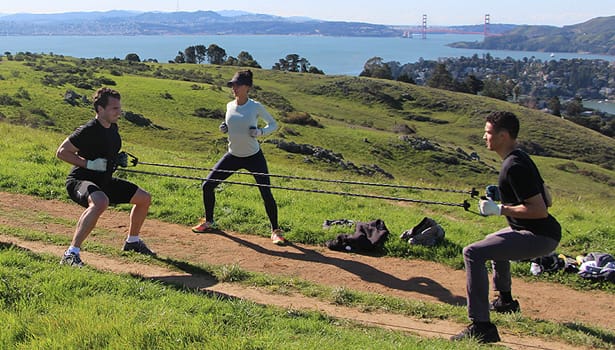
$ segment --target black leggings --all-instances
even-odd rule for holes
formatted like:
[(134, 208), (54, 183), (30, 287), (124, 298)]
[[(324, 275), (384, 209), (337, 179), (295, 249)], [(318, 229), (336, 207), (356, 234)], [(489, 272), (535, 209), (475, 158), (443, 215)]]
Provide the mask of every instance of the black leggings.
[[(205, 219), (212, 223), (214, 219), (215, 195), (215, 188), (224, 180), (233, 174), (232, 172), (221, 172), (216, 170), (221, 170), (236, 171), (240, 169), (245, 169), (250, 172), (268, 174), (268, 169), (266, 160), (261, 149), (256, 154), (246, 157), (238, 157), (231, 154), (227, 153), (215, 164), (213, 169), (208, 175), (202, 185), (203, 195), (203, 201), (205, 209)], [(278, 229), (278, 220), (277, 205), (270, 188), (265, 186), (258, 186), (265, 205), (265, 209), (270, 221), (272, 229)], [(270, 185), (270, 177), (262, 175), (253, 175), (257, 184), (266, 185)], [(221, 180), (219, 181), (210, 181), (212, 180)]]

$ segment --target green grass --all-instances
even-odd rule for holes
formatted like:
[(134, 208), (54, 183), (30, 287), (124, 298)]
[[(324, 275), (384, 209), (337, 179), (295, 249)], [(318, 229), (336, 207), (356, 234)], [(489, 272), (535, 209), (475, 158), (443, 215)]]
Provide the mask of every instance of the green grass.
[[(464, 190), (479, 189), (496, 182), (500, 162), (496, 155), (485, 150), (482, 139), (485, 114), (496, 109), (512, 110), (520, 116), (522, 125), (521, 141), (534, 143), (546, 155), (534, 157), (556, 200), (551, 211), (565, 230), (558, 252), (573, 256), (593, 251), (615, 252), (614, 166), (615, 141), (562, 119), (495, 100), (374, 79), (296, 74), (256, 69), (257, 96), (283, 96), (294, 110), (308, 113), (325, 127), (321, 128), (282, 123), (282, 128), (292, 129), (294, 133), (278, 132), (262, 142), (271, 173), (330, 179), (339, 179)], [(89, 104), (70, 106), (61, 99), (68, 88), (90, 97), (94, 91), (70, 85), (47, 86), (40, 83), (50, 73), (36, 67), (59, 70), (60, 65), (84, 68), (80, 74), (112, 78), (121, 94), (124, 109), (144, 116), (161, 128), (141, 128), (121, 119), (119, 123), (124, 149), (146, 162), (210, 168), (226, 150), (225, 138), (217, 131), (219, 120), (195, 117), (192, 112), (197, 108), (222, 109), (231, 96), (222, 83), (235, 71), (229, 67), (153, 64), (131, 66), (122, 61), (102, 61), (43, 56), (28, 63), (0, 60), (1, 92), (17, 100), (22, 106), (0, 105), (0, 190), (68, 201), (63, 184), (70, 166), (55, 158), (56, 148), (75, 127), (94, 117)], [(457, 203), (467, 200), (473, 205), (470, 211), (452, 207), (274, 189), (281, 225), (291, 241), (318, 245), (342, 233), (343, 229), (322, 230), (323, 220), (346, 218), (361, 222), (382, 218), (392, 234), (383, 251), (388, 256), (419, 258), (462, 268), (461, 248), (506, 224), (503, 218), (477, 216), (476, 199), (457, 193), (365, 187), (354, 185), (272, 178), (273, 185)], [(51, 348), (45, 337), (72, 339), (66, 343), (75, 348), (106, 341), (110, 334), (116, 334), (117, 348), (130, 339), (126, 330), (113, 328), (114, 320), (129, 304), (118, 304), (98, 333), (75, 336), (63, 333), (51, 334), (53, 326), (73, 326), (72, 319), (35, 321), (35, 309), (10, 314), (3, 308), (12, 335), (0, 339), (25, 348)], [(154, 195), (149, 217), (189, 226), (197, 221), (203, 212), (199, 181), (120, 172), (116, 174), (135, 182)], [(217, 191), (216, 222), (226, 229), (264, 236), (268, 235), (268, 222), (257, 188), (223, 183)], [(322, 147), (339, 154), (357, 166), (375, 164), (394, 176), (393, 180), (378, 176), (361, 176), (334, 164), (283, 151), (268, 141), (277, 139)], [(128, 323), (139, 329), (136, 337), (145, 348), (150, 337), (159, 341), (165, 331), (186, 348), (203, 339), (190, 324), (185, 332), (155, 326), (159, 319), (130, 313)], [(425, 215), (434, 218), (446, 231), (446, 243), (433, 248), (411, 246), (396, 237), (419, 222)], [(308, 296), (312, 292), (336, 302), (370, 308), (394, 309), (401, 301), (385, 301), (346, 290), (327, 291), (311, 284), (297, 289)], [(534, 329), (537, 334), (575, 339), (581, 332), (598, 333), (598, 338), (610, 340), (613, 336), (575, 325), (571, 334), (561, 325), (516, 319), (499, 321), (511, 329)], [(528, 263), (512, 264), (515, 277), (559, 283), (578, 289), (615, 292), (614, 285), (589, 283), (573, 274), (530, 276)], [(278, 336), (255, 326), (262, 333), (246, 342), (223, 343), (243, 332), (233, 328), (226, 336), (206, 335), (222, 348), (270, 348)], [(407, 124), (418, 132), (408, 136), (424, 138), (437, 146), (433, 151), (417, 151), (392, 131), (395, 124)], [(247, 276), (236, 267), (228, 266), (213, 272), (220, 280), (242, 280), (261, 285), (272, 278)], [(463, 318), (463, 309), (437, 309), (412, 304), (407, 312), (432, 317)], [(193, 171), (139, 165), (135, 169), (205, 178), (207, 170)], [(68, 238), (51, 238), (36, 232), (1, 230), (5, 233), (65, 245)], [(91, 295), (73, 307), (67, 299), (80, 299), (71, 295), (59, 304), (81, 315), (94, 302)], [(105, 246), (88, 245), (88, 250), (112, 254)], [(274, 281), (273, 288), (284, 292), (289, 281)], [(462, 155), (477, 151), (482, 161), (470, 161)], [(278, 120), (284, 113), (262, 101)], [(363, 342), (344, 338), (342, 349)], [(254, 182), (249, 176), (235, 175), (229, 180)], [(221, 317), (244, 304), (231, 306), (213, 317)], [(289, 348), (315, 348), (317, 343), (294, 345)], [(424, 348), (445, 348), (448, 344), (422, 344)], [(171, 311), (156, 309), (152, 300), (146, 305), (165, 315)], [(95, 301), (110, 304), (111, 296), (102, 296)], [(574, 340), (577, 344), (601, 343), (595, 340)], [(319, 331), (301, 331), (314, 339)], [(63, 270), (43, 264), (42, 270)], [(152, 327), (137, 327), (145, 321), (151, 321)], [(117, 210), (129, 210), (129, 206), (118, 206)], [(149, 288), (169, 289), (155, 284)], [(188, 297), (204, 298), (190, 292)], [(160, 97), (167, 92), (173, 99)], [(23, 98), (24, 89), (31, 98)]]
[(363, 326), (313, 312), (264, 307), (245, 300), (212, 296), (196, 291), (167, 286), (157, 282), (140, 280), (129, 276), (97, 272), (88, 268), (76, 269), (58, 265), (55, 257), (39, 256), (3, 244), (0, 248), (0, 269), (2, 277), (0, 281), (0, 316), (3, 321), (3, 330), (0, 334), (0, 347), (7, 349), (104, 349), (318, 349), (328, 348), (381, 349), (422, 349), (426, 348), (451, 349), (470, 349), (477, 345), (469, 343), (453, 344), (444, 340), (424, 340), (401, 333)]
[[(58, 265), (56, 256), (39, 255), (5, 244), (0, 244), (0, 301), (0, 314), (6, 322), (5, 332), (0, 335), (0, 347), (5, 348), (125, 348), (169, 349), (214, 348), (242, 349), (249, 348), (267, 349), (326, 348), (337, 346), (364, 349), (383, 348), (422, 349), (426, 348), (449, 349), (453, 344), (443, 340), (422, 340), (406, 334), (367, 327), (314, 312), (260, 306), (247, 301), (223, 297), (153, 281), (95, 271), (89, 268), (77, 269)], [(325, 287), (295, 278), (278, 277), (244, 271), (234, 265), (212, 266), (198, 266), (176, 261), (154, 261), (146, 259), (141, 263), (154, 263), (169, 267), (178, 267), (193, 274), (214, 276), (219, 282), (236, 282), (246, 286), (264, 288), (275, 294), (300, 294), (342, 306), (358, 308), (366, 312), (380, 311), (405, 315), (424, 320), (446, 319), (465, 323), (465, 307), (431, 303), (350, 290), (343, 287)], [(494, 315), (493, 320), (502, 331), (559, 340), (571, 344), (608, 349), (615, 335), (601, 329), (573, 322), (563, 324), (526, 318), (519, 315)], [(101, 246), (92, 250), (123, 260), (132, 258), (131, 254), (118, 256), (112, 247)], [(469, 341), (454, 345), (462, 349), (478, 346)], [(45, 233), (21, 232), (32, 239)]]
[[(527, 138), (555, 157), (534, 157), (555, 197), (552, 212), (562, 224), (564, 235), (559, 252), (574, 256), (592, 251), (615, 251), (615, 229), (610, 222), (615, 213), (612, 205), (615, 172), (607, 168), (615, 146), (615, 141), (558, 118), (492, 99), (373, 79), (286, 73), (277, 71), (256, 70), (256, 95), (268, 98), (269, 94), (281, 95), (295, 110), (307, 112), (325, 127), (321, 128), (282, 123), (282, 128), (291, 128), (296, 135), (280, 132), (266, 138), (262, 144), (272, 174), (398, 184), (469, 191), (472, 187), (482, 191), (485, 186), (496, 182), (500, 160), (481, 145), (485, 113), (497, 109), (510, 109), (519, 114), (522, 122), (521, 141)], [(30, 98), (14, 97), (21, 103), (21, 107), (0, 105), (1, 154), (0, 190), (65, 200), (64, 180), (70, 166), (55, 158), (55, 149), (72, 130), (93, 116), (91, 107), (83, 102), (73, 108), (61, 99), (67, 88), (89, 97), (93, 91), (69, 85), (46, 86), (41, 83), (50, 71), (64, 71), (79, 68), (82, 76), (104, 76), (114, 80), (123, 97), (123, 109), (143, 115), (162, 129), (138, 127), (125, 120), (119, 122), (125, 150), (147, 162), (210, 168), (226, 150), (225, 138), (216, 130), (220, 120), (194, 117), (193, 113), (196, 108), (221, 109), (231, 97), (228, 88), (220, 88), (234, 68), (205, 65), (135, 64), (109, 60), (81, 60), (44, 55), (29, 62), (1, 61), (0, 74), (3, 91), (10, 96), (22, 96), (25, 89)], [(503, 218), (484, 218), (476, 215), (476, 200), (459, 193), (395, 189), (273, 178), (273, 185), (461, 204), (466, 199), (472, 206), (470, 211), (455, 207), (273, 189), (279, 208), (280, 224), (292, 241), (321, 245), (338, 234), (341, 230), (322, 230), (323, 220), (346, 218), (358, 221), (384, 220), (392, 235), (385, 247), (385, 254), (400, 257), (417, 257), (461, 268), (461, 247), (505, 225)], [(137, 183), (154, 195), (149, 217), (188, 226), (196, 222), (203, 212), (199, 181), (129, 173), (118, 171), (117, 175)], [(260, 235), (268, 235), (268, 222), (257, 188), (223, 183), (218, 189), (216, 219), (223, 228)], [(302, 155), (289, 153), (268, 142), (276, 139), (322, 147), (342, 155), (345, 161), (360, 166), (377, 165), (395, 177), (391, 180), (380, 175), (362, 176), (336, 165)], [(433, 217), (446, 231), (446, 244), (432, 249), (411, 246), (395, 238), (425, 217)], [(410, 124), (418, 133), (410, 136), (428, 139), (437, 149), (428, 151), (416, 150), (392, 131), (394, 124)], [(134, 169), (204, 178), (208, 172), (137, 165)], [(406, 119), (410, 115), (445, 121), (441, 124)], [(470, 152), (478, 152), (482, 161), (471, 161), (463, 157)], [(251, 176), (235, 175), (229, 180), (253, 182)], [(576, 160), (600, 156), (596, 165)], [(517, 271), (525, 276), (529, 268), (523, 264)], [(274, 108), (268, 108), (279, 120), (282, 112)], [(30, 112), (41, 109), (47, 117)], [(172, 75), (176, 80), (158, 78)]]

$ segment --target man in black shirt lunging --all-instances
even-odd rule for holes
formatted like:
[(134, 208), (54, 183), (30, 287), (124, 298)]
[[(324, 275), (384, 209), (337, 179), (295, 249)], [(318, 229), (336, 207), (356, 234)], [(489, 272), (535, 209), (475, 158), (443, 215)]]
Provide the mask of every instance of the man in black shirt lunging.
[[(483, 138), (488, 149), (496, 152), (503, 161), (498, 182), (501, 204), (497, 204), (491, 197), (478, 202), (481, 215), (505, 215), (509, 226), (487, 236), (482, 240), (471, 244), (463, 249), (463, 253), (466, 270), (468, 316), (472, 323), (460, 333), (450, 338), (455, 341), (471, 337), (483, 343), (498, 342), (500, 338), (496, 327), (490, 320), (489, 310), (500, 313), (520, 311), (519, 303), (511, 297), (510, 260), (525, 260), (550, 254), (555, 250), (561, 238), (561, 227), (555, 218), (549, 214), (550, 198), (538, 169), (528, 155), (517, 147), (516, 139), (519, 131), (519, 121), (512, 112), (494, 112), (487, 116)], [(493, 288), (500, 293), (498, 298), (490, 303), (488, 299), (489, 289), (488, 271), (485, 265), (487, 260), (491, 260), (493, 268)]]
[(147, 255), (155, 255), (138, 236), (147, 215), (151, 200), (150, 194), (132, 183), (112, 176), (116, 166), (117, 157), (122, 145), (121, 138), (118, 132), (117, 122), (122, 112), (119, 92), (108, 88), (100, 88), (93, 97), (93, 103), (96, 114), (95, 118), (80, 127), (64, 140), (57, 150), (56, 156), (60, 159), (74, 165), (66, 179), (66, 189), (71, 199), (85, 208), (78, 221), (71, 244), (62, 257), (61, 264), (82, 267), (83, 263), (80, 257), (80, 249), (82, 244), (96, 225), (98, 219), (110, 204), (128, 203), (133, 204), (130, 216), (130, 224), (128, 236), (123, 247), (123, 251), (133, 251)]

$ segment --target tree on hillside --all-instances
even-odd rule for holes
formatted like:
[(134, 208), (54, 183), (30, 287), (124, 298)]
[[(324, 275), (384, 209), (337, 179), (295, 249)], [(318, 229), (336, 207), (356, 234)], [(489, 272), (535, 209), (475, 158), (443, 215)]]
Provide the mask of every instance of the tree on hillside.
[(251, 54), (245, 51), (241, 51), (237, 57), (237, 65), (242, 66), (248, 67), (261, 68), (257, 61), (255, 61)]
[(232, 56), (228, 56), (223, 65), (232, 66), (240, 66), (239, 61), (238, 59)]
[(179, 51), (175, 58), (173, 62), (178, 63), (186, 63), (185, 54), (183, 52)]
[(435, 68), (433, 73), (429, 79), (427, 80), (426, 85), (433, 88), (446, 89), (444, 90), (456, 91), (456, 85), (451, 73), (447, 70), (446, 65), (442, 63), (438, 63)]
[(207, 47), (206, 49), (205, 45), (196, 45), (195, 48), (195, 54), (196, 62), (200, 64), (204, 62), (207, 56)]
[(393, 79), (393, 78), (390, 66), (384, 63), (382, 58), (377, 56), (369, 59), (364, 65), (363, 71), (360, 74), (360, 76), (364, 76), (377, 78), (384, 79)]
[(551, 114), (558, 116), (561, 116), (561, 103), (559, 97), (555, 96), (554, 96), (549, 99), (547, 103), (547, 107), (551, 110)]
[(130, 53), (126, 55), (125, 59), (126, 61), (135, 62), (139, 62), (141, 61), (139, 56), (135, 53)]
[(198, 63), (197, 62), (196, 55), (196, 50), (195, 46), (188, 46), (184, 51), (185, 63), (194, 64)]
[(397, 81), (399, 81), (411, 84), (416, 84), (415, 80), (409, 75), (405, 73), (402, 73), (397, 77)]
[(507, 100), (511, 90), (507, 85), (505, 77), (499, 76), (492, 76), (487, 78), (484, 82), (484, 87), (482, 91), (482, 95), (488, 97), (494, 98), (505, 101)]
[(314, 66), (310, 66), (307, 71), (307, 73), (315, 74), (319, 74), (323, 75), (325, 74), (323, 70), (321, 70)]
[(222, 65), (223, 64), (225, 60), (227, 55), (225, 50), (216, 44), (212, 44), (208, 46), (207, 51), (207, 58), (209, 63), (212, 64)]
[(295, 72), (299, 72), (299, 65), (300, 56), (297, 54), (288, 54), (285, 58), (281, 59), (279, 59), (279, 62), (274, 64), (273, 68), (272, 69), (284, 71)]
[(307, 59), (301, 57), (297, 54), (288, 54), (285, 58), (281, 59), (276, 63), (272, 67), (273, 70), (277, 70), (293, 72), (298, 72), (320, 74), (324, 74), (324, 72), (315, 67), (312, 67)]
[(484, 82), (476, 77), (476, 76), (471, 74), (466, 77), (463, 82), (463, 85), (466, 91), (469, 93), (477, 95), (479, 92), (483, 90), (484, 86)]
[(175, 62), (178, 63), (182, 63), (199, 64), (204, 62), (206, 57), (207, 49), (204, 45), (198, 45), (186, 47), (181, 55), (177, 55)]
[(579, 96), (575, 96), (575, 98), (574, 98), (565, 105), (566, 114), (569, 116), (579, 116), (583, 111), (583, 107), (582, 100)]

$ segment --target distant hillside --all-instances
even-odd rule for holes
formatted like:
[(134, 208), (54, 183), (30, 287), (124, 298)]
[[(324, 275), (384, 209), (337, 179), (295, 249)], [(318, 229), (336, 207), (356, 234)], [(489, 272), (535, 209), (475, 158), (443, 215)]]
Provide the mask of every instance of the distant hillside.
[(219, 13), (212, 11), (180, 12), (147, 12), (143, 13), (124, 11), (112, 11), (108, 12), (93, 12), (50, 14), (19, 14), (0, 17), (1, 35), (191, 35), (199, 34), (208, 35), (241, 34), (318, 35), (333, 36), (375, 36), (380, 37), (401, 36), (401, 32), (389, 26), (356, 22), (336, 22), (297, 17), (286, 18), (264, 14), (255, 14), (236, 11)]
[[(404, 164), (412, 164), (412, 173), (433, 172), (437, 162), (442, 168), (455, 167), (455, 178), (473, 178), (477, 173), (488, 174), (490, 169), (474, 161), (467, 155), (473, 151), (486, 156), (483, 139), (484, 116), (493, 110), (512, 110), (518, 113), (524, 124), (522, 135), (526, 147), (532, 154), (591, 163), (609, 169), (615, 168), (615, 140), (556, 116), (490, 98), (430, 88), (394, 81), (357, 77), (328, 76), (255, 69), (260, 81), (253, 91), (253, 97), (268, 106), (285, 124), (283, 141), (314, 145), (344, 155), (341, 159), (357, 164), (375, 164), (396, 178), (407, 176)], [(178, 121), (190, 116), (193, 121), (205, 119), (213, 132), (197, 136), (195, 149), (208, 149), (218, 136), (217, 128), (229, 95), (222, 87), (237, 67), (211, 65), (140, 63), (122, 60), (84, 59), (32, 54), (1, 60), (0, 77), (4, 89), (0, 94), (0, 121), (21, 124), (67, 132), (92, 110), (90, 105), (78, 98), (91, 96), (95, 88), (102, 85), (118, 86), (133, 104), (128, 110), (150, 121), (151, 145), (157, 147), (169, 141), (172, 148), (185, 146), (175, 140), (191, 133), (195, 126), (191, 124), (180, 127)], [(427, 152), (418, 158), (408, 159), (412, 149), (426, 147)], [(325, 127), (297, 126), (294, 122), (314, 120)], [(137, 128), (132, 131), (139, 139), (143, 136)]]
[(555, 52), (585, 52), (595, 54), (615, 55), (615, 16), (595, 18), (583, 23), (560, 28), (551, 26), (519, 26), (500, 36), (487, 37), (483, 42), (464, 42), (454, 43), (449, 46), (460, 48), (489, 49), (524, 51)]

